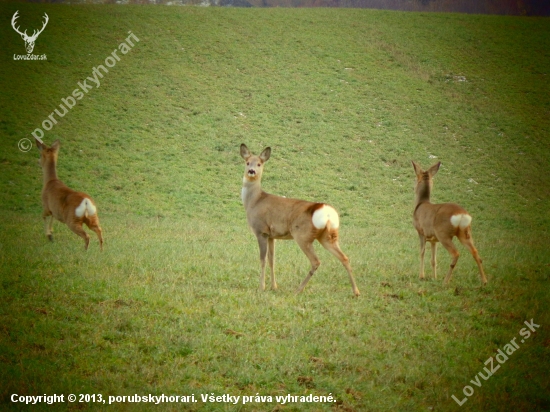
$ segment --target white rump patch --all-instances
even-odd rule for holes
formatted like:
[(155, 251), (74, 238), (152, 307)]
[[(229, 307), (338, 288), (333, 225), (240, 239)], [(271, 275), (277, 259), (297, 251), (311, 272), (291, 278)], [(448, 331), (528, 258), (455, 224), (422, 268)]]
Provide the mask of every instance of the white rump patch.
[(457, 215), (453, 215), (450, 220), (452, 225), (455, 227), (461, 227), (459, 228), (464, 229), (467, 227), (471, 224), (472, 218), (470, 215), (466, 214), (459, 214)]
[(332, 207), (328, 205), (324, 205), (315, 211), (312, 216), (312, 222), (314, 226), (318, 229), (324, 229), (326, 226), (329, 220), (331, 228), (337, 229), (339, 226), (339, 217), (337, 211)]
[(91, 201), (90, 199), (86, 198), (84, 198), (80, 205), (75, 209), (75, 215), (78, 217), (82, 217), (86, 214), (87, 216), (91, 216), (95, 215), (96, 211), (96, 207), (95, 206)]

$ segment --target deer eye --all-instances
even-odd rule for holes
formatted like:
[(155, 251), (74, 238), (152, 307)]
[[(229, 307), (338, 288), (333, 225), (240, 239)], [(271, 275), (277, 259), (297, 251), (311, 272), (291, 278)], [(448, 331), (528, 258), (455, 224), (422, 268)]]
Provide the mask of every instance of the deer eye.
[(250, 164), (250, 162), (247, 162), (246, 165), (249, 166)]
[(263, 165), (260, 163), (258, 163), (258, 167), (261, 167)]

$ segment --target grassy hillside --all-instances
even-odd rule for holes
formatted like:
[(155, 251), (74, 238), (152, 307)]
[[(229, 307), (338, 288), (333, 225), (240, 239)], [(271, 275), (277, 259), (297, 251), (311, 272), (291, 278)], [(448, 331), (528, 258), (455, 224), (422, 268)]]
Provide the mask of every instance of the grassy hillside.
[[(550, 142), (550, 27), (548, 19), (319, 9), (211, 9), (187, 7), (0, 4), (0, 212), (0, 384), (3, 407), (19, 410), (11, 395), (75, 394), (130, 395), (195, 395), (196, 401), (186, 405), (163, 403), (166, 410), (499, 410), (549, 410), (550, 402), (547, 372), (550, 365), (550, 318), (547, 307), (550, 296)], [(269, 144), (273, 151), (264, 173), (263, 187), (267, 192), (333, 204), (341, 214), (341, 247), (350, 258), (362, 297), (353, 298), (343, 266), (317, 245), (322, 264), (302, 295), (293, 292), (309, 270), (307, 259), (293, 242), (277, 242), (278, 291), (258, 292), (259, 262), (256, 241), (248, 229), (240, 197), (243, 168), (238, 146), (244, 142), (255, 154)], [(81, 240), (60, 223), (54, 225), (54, 244), (44, 238), (40, 204), (41, 178), (36, 147), (23, 153), (17, 143), (32, 133), (129, 36), (129, 30), (140, 40), (95, 84), (44, 136), (46, 144), (61, 139), (58, 174), (68, 185), (91, 194), (96, 201), (106, 243), (102, 254), (94, 237), (87, 253)], [(441, 160), (443, 166), (435, 179), (434, 202), (457, 201), (473, 215), (473, 233), (490, 282), (481, 289), (475, 263), (464, 248), (450, 286), (441, 283), (450, 260), (443, 248), (439, 251), (439, 279), (419, 282), (418, 238), (412, 226), (413, 178), (412, 159), (426, 166)], [(44, 11), (51, 20), (36, 42), (34, 54), (47, 54), (47, 61), (13, 61), (13, 55), (24, 54), (24, 43), (9, 25), (16, 9), (21, 27), (40, 27)], [(481, 387), (473, 383), (487, 361), (515, 337), (520, 347)], [(68, 409), (159, 410), (148, 404), (75, 402)], [(201, 395), (272, 396), (273, 400), (239, 404), (203, 402)], [(275, 396), (333, 396), (336, 402), (277, 404)], [(531, 319), (540, 327), (526, 340), (519, 333)], [(466, 384), (475, 391), (460, 408), (452, 396), (462, 401)], [(53, 406), (42, 404), (36, 410), (52, 410)]]

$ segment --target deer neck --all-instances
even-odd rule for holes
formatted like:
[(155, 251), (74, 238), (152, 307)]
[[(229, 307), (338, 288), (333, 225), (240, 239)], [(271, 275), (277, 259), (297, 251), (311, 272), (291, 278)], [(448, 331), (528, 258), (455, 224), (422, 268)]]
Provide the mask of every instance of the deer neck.
[(430, 186), (429, 182), (423, 181), (418, 184), (418, 185), (416, 189), (416, 195), (415, 206), (417, 207), (422, 203), (426, 202), (430, 202), (431, 189)]
[(255, 202), (260, 196), (262, 192), (261, 185), (261, 179), (250, 180), (245, 176), (243, 179), (243, 184), (241, 192), (241, 198), (245, 209), (248, 209), (250, 205), (254, 204)]
[(44, 185), (46, 185), (49, 181), (58, 179), (56, 169), (56, 162), (51, 160), (47, 161), (43, 168)]

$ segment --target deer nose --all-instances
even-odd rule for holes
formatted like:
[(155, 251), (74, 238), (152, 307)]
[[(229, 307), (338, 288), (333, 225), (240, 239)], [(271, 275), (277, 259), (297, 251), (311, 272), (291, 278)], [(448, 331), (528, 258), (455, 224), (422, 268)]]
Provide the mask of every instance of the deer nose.
[(249, 169), (248, 172), (249, 175), (255, 175), (256, 173), (257, 172), (253, 169)]

